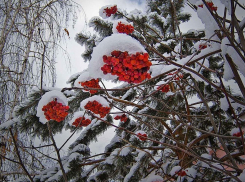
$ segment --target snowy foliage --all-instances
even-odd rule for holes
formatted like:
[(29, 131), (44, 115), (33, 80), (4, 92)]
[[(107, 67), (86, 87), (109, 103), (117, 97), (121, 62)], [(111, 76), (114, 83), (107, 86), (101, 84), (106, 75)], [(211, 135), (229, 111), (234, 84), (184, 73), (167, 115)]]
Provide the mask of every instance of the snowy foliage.
[[(244, 62), (245, 42), (243, 30), (244, 19), (239, 19), (232, 15), (232, 8), (237, 8), (243, 6), (236, 1), (178, 1), (166, 1), (148, 0), (146, 11), (135, 10), (129, 13), (120, 10), (114, 5), (105, 6), (100, 9), (100, 16), (106, 20), (96, 17), (90, 20), (89, 24), (97, 33), (88, 37), (81, 33), (76, 37), (85, 48), (86, 61), (89, 61), (88, 69), (70, 77), (71, 88), (62, 88), (62, 92), (55, 90), (44, 94), (39, 100), (37, 108), (37, 115), (42, 123), (47, 123), (42, 112), (42, 107), (55, 98), (64, 105), (68, 104), (63, 92), (69, 99), (69, 113), (66, 119), (61, 123), (73, 132), (66, 142), (59, 149), (55, 144), (52, 134), (52, 130), (56, 130), (57, 125), (48, 126), (44, 132), (50, 135), (52, 142), (50, 146), (54, 147), (57, 156), (57, 163), (42, 170), (34, 177), (36, 181), (85, 181), (91, 182), (98, 181), (149, 182), (172, 181), (187, 182), (202, 181), (244, 181), (244, 137), (243, 133), (245, 126), (244, 117), (245, 113)], [(191, 6), (206, 29), (192, 28), (186, 32), (181, 32), (179, 25), (189, 20), (190, 14), (182, 12), (185, 5)], [(98, 92), (92, 94), (83, 89), (80, 82), (98, 78), (104, 89), (98, 88)], [(119, 22), (134, 26), (134, 31), (128, 34), (119, 33), (116, 28)], [(82, 130), (71, 126), (77, 118), (85, 117), (89, 121)], [(111, 141), (101, 141), (99, 136), (113, 126), (114, 131), (110, 133)], [(62, 147), (70, 140), (76, 132), (80, 135), (73, 139), (68, 151), (60, 157)], [(96, 144), (103, 145), (102, 150), (92, 151), (90, 146), (92, 141), (100, 141)], [(20, 113), (22, 106), (16, 112), (18, 117), (22, 119), (21, 124), (27, 123), (29, 127), (33, 126)], [(104, 82), (109, 80), (119, 83), (116, 87), (105, 86)], [(29, 110), (28, 103), (21, 105)], [(224, 16), (225, 7), (228, 13)], [(137, 78), (139, 82), (132, 82)], [(145, 73), (150, 74), (146, 78)]]

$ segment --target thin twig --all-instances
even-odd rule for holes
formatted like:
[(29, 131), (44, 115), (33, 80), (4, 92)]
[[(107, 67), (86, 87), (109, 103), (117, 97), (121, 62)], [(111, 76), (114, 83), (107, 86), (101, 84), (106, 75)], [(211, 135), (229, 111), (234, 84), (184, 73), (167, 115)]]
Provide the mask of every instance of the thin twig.
[(62, 163), (60, 155), (59, 150), (53, 137), (52, 131), (48, 120), (47, 125), (49, 132), (50, 137), (53, 143), (53, 145), (57, 154), (58, 159), (58, 163), (59, 163), (63, 176), (65, 182), (68, 182), (64, 168)]

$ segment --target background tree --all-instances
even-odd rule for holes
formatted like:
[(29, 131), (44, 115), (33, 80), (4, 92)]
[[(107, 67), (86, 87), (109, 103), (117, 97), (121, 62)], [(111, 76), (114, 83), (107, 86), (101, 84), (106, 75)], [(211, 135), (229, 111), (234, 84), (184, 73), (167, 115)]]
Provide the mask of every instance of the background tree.
[[(56, 77), (55, 68), (55, 61), (57, 53), (64, 54), (66, 57), (66, 51), (61, 46), (61, 41), (66, 39), (69, 33), (66, 28), (72, 20), (74, 24), (77, 18), (76, 13), (79, 7), (74, 1), (48, 0), (32, 0), (28, 1), (16, 0), (4, 0), (0, 2), (0, 67), (0, 91), (0, 127), (4, 127), (8, 125), (8, 122), (13, 122), (13, 115), (14, 107), (20, 104), (27, 95), (28, 91), (31, 88), (41, 89), (45, 86), (54, 86)], [(10, 132), (7, 134), (3, 132), (0, 133), (0, 140), (4, 151), (6, 151), (6, 146), (10, 152), (10, 146), (14, 139), (19, 140), (24, 143), (29, 143), (27, 136), (23, 134), (18, 137), (17, 129), (12, 131), (16, 138), (11, 138)], [(1, 179), (4, 180), (4, 174), (16, 168), (11, 164), (3, 160), (1, 155)]]
[[(46, 162), (33, 180), (36, 181), (131, 181), (244, 181), (243, 163), (244, 147), (244, 90), (244, 36), (243, 32), (245, 21), (238, 18), (238, 11), (244, 11), (244, 6), (235, 0), (228, 3), (204, 1), (188, 0), (187, 4), (195, 10), (205, 26), (205, 31), (191, 30), (186, 33), (182, 33), (179, 27), (180, 23), (188, 20), (191, 16), (180, 11), (185, 1), (147, 1), (148, 9), (146, 13), (136, 10), (129, 13), (118, 10), (116, 6), (106, 6), (99, 11), (102, 18), (96, 17), (89, 22), (96, 32), (95, 36), (80, 32), (77, 36), (77, 42), (85, 46), (84, 59), (90, 62), (87, 70), (72, 76), (69, 80), (71, 87), (62, 89), (63, 94), (68, 98), (69, 111), (49, 106), (64, 97), (59, 91), (55, 93), (49, 89), (33, 91), (28, 100), (15, 109), (15, 114), (19, 121), (17, 126), (21, 131), (46, 140), (48, 146), (52, 145), (58, 157), (44, 155), (54, 161), (52, 168)], [(62, 130), (64, 126), (74, 132), (81, 131), (80, 136), (70, 145), (68, 153), (63, 158), (59, 157), (60, 149), (55, 144), (52, 135)], [(91, 142), (96, 140), (98, 136), (110, 127), (115, 127), (115, 135), (105, 149), (103, 153), (91, 156), (89, 146)], [(110, 89), (105, 88), (103, 80), (109, 79), (122, 84), (118, 87)], [(62, 121), (56, 118), (58, 112), (68, 116)], [(40, 113), (42, 107), (47, 119), (41, 118)], [(66, 107), (67, 102), (62, 101), (63, 105), (58, 107)], [(40, 147), (31, 148), (38, 153)], [(115, 120), (119, 120), (119, 125), (114, 124)], [(108, 107), (115, 109), (109, 111)], [(50, 136), (52, 141), (48, 141)]]

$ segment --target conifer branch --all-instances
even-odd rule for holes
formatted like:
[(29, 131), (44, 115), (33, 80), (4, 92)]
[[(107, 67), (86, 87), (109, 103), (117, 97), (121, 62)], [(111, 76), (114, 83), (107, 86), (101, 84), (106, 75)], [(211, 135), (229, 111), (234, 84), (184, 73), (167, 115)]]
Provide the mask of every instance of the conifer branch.
[(229, 64), (232, 71), (234, 75), (234, 79), (235, 79), (237, 83), (244, 98), (245, 98), (245, 87), (241, 79), (240, 75), (239, 75), (236, 67), (232, 59), (229, 55), (230, 54), (226, 54), (225, 56), (227, 61)]
[[(243, 133), (242, 128), (242, 127), (235, 112), (227, 95), (227, 93), (224, 86), (223, 82), (220, 76), (219, 77), (220, 81), (222, 88), (223, 86), (225, 96), (228, 103), (230, 109), (236, 122), (237, 127), (239, 128), (239, 132), (242, 133)], [(243, 153), (245, 153), (245, 146), (244, 137), (245, 136), (241, 135), (242, 144), (243, 148)]]
[[(178, 150), (183, 152), (186, 153), (186, 154), (206, 163), (217, 170), (223, 173), (228, 175), (232, 178), (240, 182), (241, 182), (236, 176), (232, 175), (229, 171), (223, 170), (211, 164), (210, 162), (214, 162), (214, 161), (204, 158), (200, 157), (193, 151), (189, 148), (187, 149), (189, 150), (183, 149), (187, 146), (182, 145), (184, 148), (177, 146), (165, 143), (145, 137), (142, 136), (142, 138), (146, 138), (146, 139), (159, 144), (164, 145), (162, 146), (168, 147), (174, 150)], [(94, 117), (103, 122), (120, 130), (122, 130), (130, 134), (137, 136), (138, 135), (122, 127), (119, 127), (115, 125), (110, 123), (107, 121), (100, 118), (96, 116), (91, 113), (93, 116)], [(234, 169), (241, 172), (243, 170), (240, 170), (240, 169), (225, 163), (220, 163), (223, 165), (225, 165)]]
[(99, 159), (97, 160), (93, 160), (89, 162), (87, 162), (80, 164), (80, 166), (84, 166), (89, 165), (96, 164), (106, 160), (107, 159)]
[[(58, 160), (50, 156), (45, 154), (37, 149), (38, 148), (34, 148), (34, 150), (35, 150), (39, 153), (46, 157), (58, 162)], [(53, 146), (53, 145), (54, 144), (50, 145)]]
[[(218, 133), (218, 130), (216, 125), (213, 119), (213, 117), (208, 105), (204, 97), (199, 89), (195, 80), (193, 79), (194, 86), (196, 89), (198, 93), (198, 94), (200, 97), (205, 106), (209, 116), (209, 118), (213, 127), (214, 132), (217, 133)], [(221, 144), (229, 158), (235, 169), (236, 167), (238, 170), (238, 167), (234, 160), (229, 153), (227, 146), (226, 147), (225, 143), (221, 137), (218, 137), (219, 140)]]

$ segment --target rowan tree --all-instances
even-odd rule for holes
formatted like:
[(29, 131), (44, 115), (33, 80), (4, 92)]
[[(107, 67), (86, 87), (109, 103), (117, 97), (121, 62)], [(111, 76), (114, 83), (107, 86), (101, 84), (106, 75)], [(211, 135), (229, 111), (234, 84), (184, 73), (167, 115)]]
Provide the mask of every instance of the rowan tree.
[[(245, 104), (244, 73), (244, 65), (245, 42), (243, 30), (245, 26), (245, 19), (238, 18), (238, 11), (244, 11), (244, 5), (235, 0), (229, 1), (196, 1), (192, 0), (160, 1), (147, 1), (147, 13), (136, 10), (129, 13), (121, 10), (115, 5), (105, 6), (100, 9), (100, 17), (93, 17), (88, 24), (95, 29), (95, 34), (79, 33), (76, 38), (77, 42), (86, 48), (83, 57), (85, 61), (89, 61), (89, 67), (82, 72), (72, 75), (68, 82), (72, 87), (59, 89), (49, 88), (38, 90), (34, 90), (27, 101), (15, 109), (15, 115), (18, 120), (14, 125), (23, 132), (41, 138), (54, 148), (57, 157), (45, 155), (50, 160), (56, 161), (51, 167), (45, 162), (44, 171), (40, 169), (34, 177), (29, 174), (29, 179), (36, 181), (120, 181), (129, 182), (184, 181), (245, 181), (244, 163), (244, 108)], [(58, 149), (53, 136), (64, 128), (70, 129), (73, 133), (80, 132), (80, 136), (71, 144), (66, 155), (60, 157), (60, 151), (68, 140)], [(91, 155), (89, 145), (110, 127), (115, 127), (115, 135), (101, 154)], [(181, 23), (190, 20), (190, 15), (182, 11), (184, 6), (191, 6), (205, 25), (205, 30), (193, 29), (183, 33), (179, 27)], [(110, 80), (121, 84), (114, 88), (105, 88), (104, 80)], [(45, 149), (46, 145), (38, 147), (33, 146), (32, 150)], [(119, 120), (119, 125), (115, 124), (115, 120)], [(34, 156), (40, 158), (40, 154)]]

